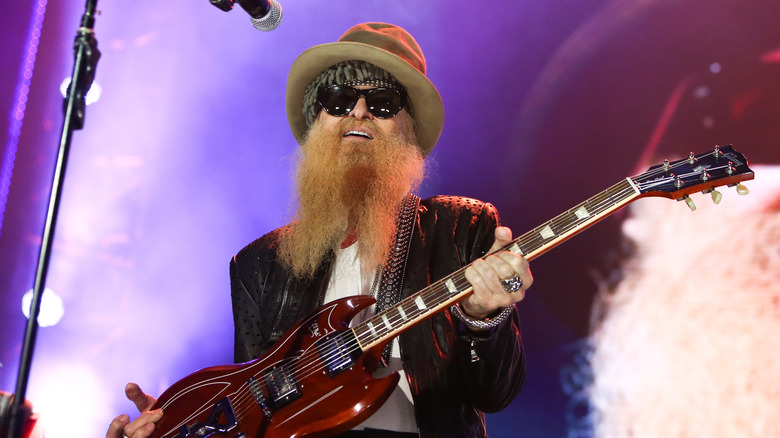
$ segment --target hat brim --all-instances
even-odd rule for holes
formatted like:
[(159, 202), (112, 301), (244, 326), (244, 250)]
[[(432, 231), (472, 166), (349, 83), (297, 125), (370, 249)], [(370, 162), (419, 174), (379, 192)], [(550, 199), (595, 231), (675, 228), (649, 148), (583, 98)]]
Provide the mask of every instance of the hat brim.
[(302, 111), (305, 88), (316, 79), (318, 75), (330, 67), (343, 61), (360, 60), (372, 63), (388, 71), (405, 87), (412, 104), (417, 125), (417, 138), (424, 157), (429, 154), (437, 142), (442, 130), (444, 115), (442, 100), (437, 90), (427, 77), (400, 57), (372, 45), (355, 42), (336, 42), (315, 46), (302, 53), (293, 64), (288, 75), (286, 94), (286, 111), (291, 130), (299, 144), (303, 142), (308, 129)]

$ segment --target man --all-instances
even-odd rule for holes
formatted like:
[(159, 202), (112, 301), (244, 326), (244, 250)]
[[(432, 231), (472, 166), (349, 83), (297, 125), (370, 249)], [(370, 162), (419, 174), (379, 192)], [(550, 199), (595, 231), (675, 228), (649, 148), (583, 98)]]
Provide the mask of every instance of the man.
[[(497, 250), (512, 241), (510, 230), (498, 226), (498, 216), (492, 205), (460, 197), (438, 197), (422, 200), (412, 194), (423, 177), (423, 161), (438, 140), (443, 122), (443, 109), (439, 93), (425, 75), (425, 59), (415, 40), (403, 28), (383, 23), (364, 23), (351, 28), (335, 43), (316, 46), (303, 53), (290, 68), (287, 91), (287, 112), (292, 132), (302, 146), (297, 169), (298, 201), (297, 221), (265, 235), (242, 250), (230, 261), (235, 330), (235, 360), (242, 363), (263, 355), (294, 324), (323, 304), (348, 295), (374, 294), (379, 304), (355, 319), (378, 312), (473, 261), (464, 273), (474, 292), (458, 304), (424, 320), (400, 335), (382, 354), (385, 364), (376, 374), (401, 373), (400, 383), (378, 412), (343, 436), (368, 437), (486, 437), (483, 412), (497, 411), (507, 406), (520, 390), (524, 376), (523, 352), (514, 304), (522, 299), (532, 280), (527, 261), (513, 252), (499, 251), (481, 259), (488, 252)], [(155, 400), (130, 383), (125, 391), (143, 414), (131, 423), (126, 415), (115, 418), (106, 434), (109, 438), (149, 436), (162, 412), (148, 410)]]

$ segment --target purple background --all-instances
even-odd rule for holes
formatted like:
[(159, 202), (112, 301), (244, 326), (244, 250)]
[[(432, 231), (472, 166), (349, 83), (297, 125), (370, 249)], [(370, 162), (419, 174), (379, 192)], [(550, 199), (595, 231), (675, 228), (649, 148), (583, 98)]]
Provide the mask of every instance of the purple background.
[[(296, 55), (314, 44), (334, 41), (351, 25), (368, 20), (399, 24), (415, 36), (427, 56), (429, 76), (442, 94), (446, 112), (444, 132), (434, 152), (421, 195), (458, 194), (493, 202), (502, 213), (503, 222), (519, 235), (629, 175), (666, 156), (705, 152), (715, 145), (732, 143), (755, 163), (780, 163), (778, 148), (780, 97), (780, 4), (775, 0), (606, 1), (602, 0), (436, 1), (286, 1), (282, 26), (269, 33), (256, 31), (240, 8), (227, 15), (204, 1), (139, 2), (101, 1), (95, 29), (102, 54), (95, 81), (104, 89), (99, 101), (87, 109), (85, 130), (75, 132), (47, 286), (64, 299), (65, 316), (57, 326), (40, 329), (28, 395), (42, 410), (49, 438), (101, 436), (113, 415), (134, 410), (122, 395), (125, 382), (131, 379), (155, 395), (192, 370), (232, 360), (232, 334), (227, 267), (230, 257), (249, 241), (286, 222), (291, 212), (290, 165), (296, 147), (283, 111), (286, 74)], [(14, 167), (0, 234), (0, 390), (14, 390), (24, 323), (20, 297), (32, 286), (62, 118), (59, 85), (73, 67), (72, 41), (84, 7), (82, 0), (48, 3), (16, 155), (10, 154), (13, 120), (36, 4), (10, 1), (2, 15), (0, 106), (10, 116), (0, 119), (2, 165)], [(597, 279), (608, 275), (620, 255), (619, 214), (532, 263), (536, 281), (521, 307), (528, 358), (526, 389), (508, 409), (488, 418), (491, 437), (588, 436), (587, 400), (581, 387), (587, 375), (583, 351)]]

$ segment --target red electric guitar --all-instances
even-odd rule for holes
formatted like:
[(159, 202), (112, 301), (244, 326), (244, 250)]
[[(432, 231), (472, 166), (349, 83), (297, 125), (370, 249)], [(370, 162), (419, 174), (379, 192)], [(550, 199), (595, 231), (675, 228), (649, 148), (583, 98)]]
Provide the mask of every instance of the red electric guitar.
[[(199, 437), (252, 438), (327, 437), (349, 430), (373, 414), (389, 396), (399, 379), (398, 373), (376, 380), (371, 375), (377, 364), (383, 346), (403, 331), (469, 295), (472, 289), (464, 274), (464, 267), (354, 327), (349, 329), (349, 321), (364, 308), (373, 304), (374, 299), (367, 296), (347, 298), (330, 303), (296, 325), (263, 357), (243, 364), (209, 367), (185, 377), (163, 393), (153, 408), (162, 408), (164, 412), (152, 438), (190, 438)], [(714, 188), (725, 185), (736, 186), (739, 194), (747, 194), (747, 189), (739, 183), (755, 177), (745, 157), (729, 146), (682, 160), (655, 166), (640, 175), (622, 181), (515, 239), (503, 249), (521, 254), (530, 261), (633, 201), (643, 197), (656, 196), (686, 201), (691, 208), (695, 208), (688, 195), (700, 191), (711, 194), (717, 204), (721, 196)]]

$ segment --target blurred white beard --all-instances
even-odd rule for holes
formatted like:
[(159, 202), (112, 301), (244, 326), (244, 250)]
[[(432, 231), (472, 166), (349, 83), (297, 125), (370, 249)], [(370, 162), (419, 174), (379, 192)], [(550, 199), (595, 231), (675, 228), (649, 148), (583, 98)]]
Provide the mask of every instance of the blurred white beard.
[(657, 198), (640, 200), (631, 206), (632, 217), (624, 223), (623, 232), (637, 245), (637, 252), (626, 265), (624, 278), (615, 290), (600, 292), (593, 315), (604, 315), (600, 322), (594, 323), (592, 365), (594, 374), (591, 401), (596, 411), (596, 437), (780, 437), (780, 166), (754, 166), (757, 180), (745, 182), (751, 191), (750, 196), (737, 196), (733, 188), (720, 188), (724, 195), (720, 205), (714, 205), (706, 195), (692, 196), (699, 209), (692, 213), (684, 204)]

